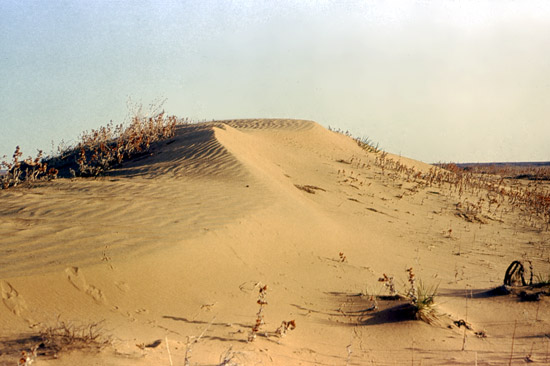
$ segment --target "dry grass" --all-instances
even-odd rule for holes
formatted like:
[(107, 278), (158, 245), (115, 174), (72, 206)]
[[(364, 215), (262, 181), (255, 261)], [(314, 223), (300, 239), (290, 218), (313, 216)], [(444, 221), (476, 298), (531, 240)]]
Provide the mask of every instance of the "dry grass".
[(250, 333), (248, 337), (248, 342), (254, 341), (262, 326), (265, 324), (264, 319), (264, 314), (263, 314), (265, 306), (268, 304), (266, 299), (267, 295), (267, 285), (263, 286), (259, 285), (259, 292), (257, 302), (258, 306), (259, 304), (259, 309), (256, 315), (256, 320), (254, 325), (252, 328)]
[(71, 322), (67, 322), (58, 320), (56, 325), (43, 328), (39, 333), (39, 337), (42, 341), (39, 348), (47, 353), (51, 353), (54, 357), (61, 352), (69, 352), (75, 350), (98, 351), (110, 345), (112, 341), (110, 337), (106, 335), (104, 331), (101, 327), (101, 323), (94, 323), (79, 325)]
[(329, 125), (328, 130), (331, 131), (350, 137), (355, 140), (359, 147), (369, 152), (375, 153), (379, 153), (382, 151), (378, 143), (374, 143), (369, 137), (355, 137), (348, 131), (344, 131), (338, 128), (331, 128)]
[(427, 286), (420, 280), (417, 289), (417, 296), (416, 300), (413, 304), (415, 311), (415, 315), (416, 319), (422, 320), (429, 324), (435, 321), (437, 317), (434, 307), (438, 289), (438, 285), (431, 286)]
[(41, 150), (39, 150), (35, 158), (29, 157), (25, 159), (22, 159), (23, 154), (19, 146), (17, 146), (12, 157), (11, 161), (6, 160), (5, 155), (0, 163), (0, 170), (5, 170), (5, 174), (0, 175), (0, 189), (6, 189), (11, 187), (15, 187), (25, 182), (30, 182), (47, 179), (55, 179), (58, 173), (58, 169), (52, 168), (48, 169), (48, 164), (43, 159), (43, 154)]
[(124, 161), (139, 155), (149, 152), (152, 144), (158, 141), (174, 136), (177, 118), (173, 116), (166, 116), (163, 111), (152, 117), (146, 117), (134, 116), (128, 127), (121, 125), (114, 126), (110, 124), (97, 130), (86, 132), (81, 136), (81, 140), (75, 150), (79, 176), (96, 176), (115, 166), (119, 165)]
[(435, 187), (447, 192), (449, 196), (458, 198), (457, 208), (467, 212), (467, 219), (484, 221), (481, 215), (486, 214), (496, 217), (516, 211), (522, 224), (540, 230), (550, 230), (550, 189), (545, 177), (548, 173), (546, 169), (534, 167), (524, 169), (523, 173), (534, 178), (524, 183), (517, 179), (510, 181), (509, 177), (513, 175), (506, 169), (497, 170), (493, 169), (490, 173), (479, 173), (475, 171), (462, 169), (455, 164), (443, 164), (433, 167), (427, 171), (418, 171), (414, 168), (389, 157), (387, 153), (376, 154), (375, 165), (382, 170), (382, 175), (387, 174), (390, 178), (403, 180), (408, 183), (416, 183), (418, 188), (423, 187)]
[(385, 287), (387, 288), (390, 294), (390, 296), (395, 296), (397, 295), (397, 291), (395, 287), (394, 280), (393, 276), (389, 276), (384, 273), (382, 278), (381, 276), (378, 281), (381, 282), (383, 282)]
[(0, 338), (0, 356), (4, 356), (0, 359), (0, 365), (4, 360), (13, 359), (13, 364), (28, 366), (32, 364), (40, 363), (40, 359), (56, 359), (63, 353), (69, 353), (73, 351), (88, 352), (98, 352), (112, 344), (111, 338), (102, 328), (100, 323), (94, 323), (80, 324), (66, 321), (62, 321), (58, 318), (57, 322), (51, 326), (45, 326), (36, 333), (13, 339)]
[[(389, 276), (385, 274), (379, 278), (379, 282), (382, 282), (389, 292), (390, 296), (384, 298), (393, 300), (404, 299), (409, 303), (414, 319), (421, 320), (429, 324), (434, 323), (437, 319), (437, 315), (434, 307), (435, 305), (435, 300), (437, 296), (438, 286), (427, 286), (421, 281), (416, 279), (413, 268), (408, 268), (407, 271), (409, 285), (406, 289), (404, 293), (400, 293), (396, 290), (393, 276)], [(376, 303), (373, 308), (373, 310), (377, 308)]]
[(129, 123), (116, 125), (111, 122), (106, 126), (82, 134), (76, 146), (62, 149), (58, 147), (58, 155), (45, 158), (40, 150), (35, 158), (30, 157), (22, 159), (23, 154), (19, 146), (17, 146), (11, 160), (3, 159), (0, 163), (0, 169), (6, 172), (0, 176), (0, 188), (4, 189), (39, 180), (52, 180), (59, 176), (66, 177), (80, 176), (84, 177), (101, 175), (108, 170), (121, 165), (125, 161), (150, 152), (153, 143), (175, 136), (176, 124), (187, 121), (180, 120), (174, 116), (167, 116), (164, 111), (156, 112), (150, 116), (144, 115), (141, 107), (134, 110), (134, 114)]
[(295, 320), (292, 320), (288, 321), (282, 321), (280, 326), (275, 332), (276, 335), (281, 338), (285, 336), (289, 330), (293, 330), (296, 328), (296, 324)]
[[(427, 171), (418, 171), (414, 167), (410, 167), (398, 160), (391, 158), (369, 139), (360, 139), (353, 137), (348, 131), (330, 130), (348, 136), (358, 143), (364, 150), (375, 154), (375, 166), (381, 169), (382, 175), (394, 179), (416, 184), (416, 191), (423, 187), (436, 187), (447, 191), (449, 196), (453, 196), (458, 198), (457, 208), (461, 217), (468, 221), (485, 223), (484, 215), (491, 215), (495, 217), (511, 212), (517, 212), (521, 223), (539, 230), (550, 230), (550, 189), (548, 183), (550, 179), (550, 167), (533, 164), (526, 166), (507, 164), (491, 164), (461, 167), (455, 164), (438, 164)], [(346, 163), (353, 165), (351, 161)]]

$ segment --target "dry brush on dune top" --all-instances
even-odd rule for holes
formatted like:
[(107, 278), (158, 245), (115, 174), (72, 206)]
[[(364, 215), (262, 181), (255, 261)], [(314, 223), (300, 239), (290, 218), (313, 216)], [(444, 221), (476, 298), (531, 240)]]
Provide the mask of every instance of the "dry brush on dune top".
[(79, 176), (83, 177), (98, 176), (130, 159), (149, 153), (154, 143), (174, 136), (177, 123), (187, 123), (187, 119), (179, 119), (174, 116), (168, 116), (163, 110), (150, 116), (143, 115), (139, 108), (128, 125), (123, 124), (115, 125), (111, 122), (105, 126), (82, 133), (76, 146), (60, 149), (56, 156), (43, 157), (43, 152), (39, 151), (35, 158), (21, 159), (23, 155), (19, 146), (17, 146), (10, 162), (5, 158), (0, 164), (0, 169), (6, 172), (0, 176), (0, 187), (4, 189), (39, 180), (50, 180), (59, 177), (72, 177)]
[(5, 189), (10, 187), (14, 187), (25, 181), (30, 182), (47, 179), (55, 179), (58, 174), (58, 170), (53, 167), (48, 170), (48, 163), (43, 158), (43, 152), (40, 150), (35, 158), (29, 157), (25, 159), (21, 159), (23, 154), (19, 146), (17, 146), (12, 156), (12, 161), (2, 160), (0, 163), (0, 169), (5, 170), (4, 174), (0, 175), (0, 189)]

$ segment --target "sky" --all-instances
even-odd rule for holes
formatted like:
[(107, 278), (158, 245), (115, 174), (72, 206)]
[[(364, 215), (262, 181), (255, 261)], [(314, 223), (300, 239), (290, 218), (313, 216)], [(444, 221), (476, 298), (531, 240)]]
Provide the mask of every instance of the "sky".
[(384, 150), (430, 163), (441, 162), (550, 161), (550, 1), (444, 1), (318, 1), (296, 0), (260, 1), (196, 1), (142, 0), (114, 1), (0, 0), (0, 155), (11, 155), (18, 144), (26, 155), (35, 155), (38, 148), (50, 155), (59, 144), (74, 145), (83, 131), (127, 120), (130, 105), (161, 103), (167, 113), (198, 120), (245, 118), (292, 118), (313, 120), (326, 127), (340, 128), (378, 143)]

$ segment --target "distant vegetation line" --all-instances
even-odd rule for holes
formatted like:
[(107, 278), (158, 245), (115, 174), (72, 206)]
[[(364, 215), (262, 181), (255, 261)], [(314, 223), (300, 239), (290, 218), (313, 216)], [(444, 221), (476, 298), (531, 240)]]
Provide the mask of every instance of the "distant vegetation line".
[(467, 167), (484, 166), (506, 166), (529, 167), (539, 167), (550, 166), (550, 161), (542, 162), (497, 162), (475, 163), (456, 163), (457, 166), (465, 168)]
[(542, 180), (550, 180), (550, 162), (498, 162), (494, 163), (447, 163), (433, 164), (446, 169), (454, 170), (458, 169), (467, 172), (478, 174), (488, 174), (500, 176), (504, 178), (515, 179)]

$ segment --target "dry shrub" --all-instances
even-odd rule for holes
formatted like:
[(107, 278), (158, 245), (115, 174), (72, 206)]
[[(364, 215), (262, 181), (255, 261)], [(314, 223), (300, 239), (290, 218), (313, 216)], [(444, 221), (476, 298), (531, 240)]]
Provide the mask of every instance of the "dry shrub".
[(58, 148), (58, 155), (44, 158), (42, 151), (38, 151), (37, 157), (22, 160), (23, 153), (18, 145), (11, 160), (3, 159), (0, 163), (0, 189), (4, 189), (17, 186), (25, 182), (31, 182), (39, 180), (50, 180), (59, 177), (73, 177), (77, 175), (82, 177), (97, 176), (108, 170), (121, 165), (124, 161), (150, 153), (153, 143), (175, 136), (176, 124), (187, 121), (186, 119), (180, 120), (174, 116), (167, 116), (164, 111), (159, 111), (161, 105), (153, 106), (149, 115), (143, 113), (141, 106), (134, 107), (129, 123), (116, 125), (112, 123), (98, 129), (84, 132), (80, 137), (80, 142), (74, 147)]
[(12, 161), (6, 161), (6, 155), (0, 163), (0, 170), (5, 170), (4, 174), (0, 175), (0, 189), (5, 189), (17, 186), (24, 182), (31, 182), (46, 179), (55, 179), (58, 173), (58, 169), (52, 168), (48, 169), (48, 163), (43, 160), (43, 153), (40, 149), (35, 158), (29, 157), (22, 160), (23, 154), (19, 146), (17, 146), (12, 156)]
[(166, 116), (163, 111), (151, 117), (145, 117), (138, 115), (133, 116), (131, 122), (126, 128), (121, 124), (114, 127), (112, 123), (97, 130), (83, 133), (80, 143), (76, 147), (75, 152), (79, 175), (84, 176), (96, 176), (111, 168), (119, 165), (126, 160), (149, 152), (153, 143), (174, 136), (178, 119), (174, 116)]
[(71, 322), (67, 322), (58, 320), (56, 325), (43, 328), (39, 333), (39, 337), (42, 342), (39, 348), (43, 353), (52, 355), (55, 357), (61, 352), (69, 352), (75, 350), (98, 351), (108, 346), (112, 343), (111, 337), (105, 334), (100, 323), (94, 323), (79, 325)]

